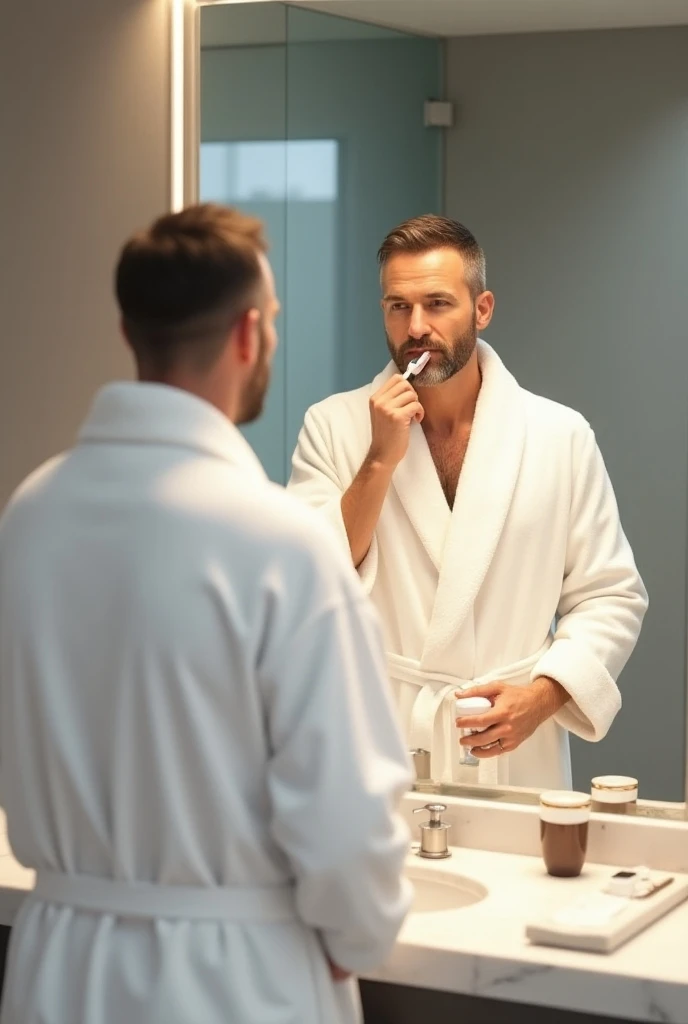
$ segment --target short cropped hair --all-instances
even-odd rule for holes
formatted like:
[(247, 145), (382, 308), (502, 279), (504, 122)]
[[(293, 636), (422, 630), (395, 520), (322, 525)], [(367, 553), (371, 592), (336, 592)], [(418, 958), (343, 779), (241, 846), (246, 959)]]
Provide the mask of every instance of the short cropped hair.
[(154, 372), (165, 373), (181, 361), (203, 370), (212, 366), (233, 326), (251, 308), (262, 308), (265, 298), (259, 255), (268, 251), (261, 222), (234, 209), (206, 202), (160, 217), (149, 228), (134, 235), (122, 249), (116, 269), (115, 288), (125, 334), (139, 363)]
[(458, 221), (438, 215), (428, 214), (408, 220), (391, 231), (384, 240), (378, 252), (378, 261), (382, 269), (392, 256), (399, 253), (419, 254), (442, 248), (452, 248), (460, 253), (464, 262), (466, 273), (466, 281), (474, 299), (486, 289), (486, 262), (484, 253), (471, 231)]

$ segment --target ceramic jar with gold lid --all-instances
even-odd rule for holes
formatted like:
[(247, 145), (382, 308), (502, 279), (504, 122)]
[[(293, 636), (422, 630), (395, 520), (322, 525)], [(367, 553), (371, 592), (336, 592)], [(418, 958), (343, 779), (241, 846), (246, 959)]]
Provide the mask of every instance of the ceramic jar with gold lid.
[(591, 809), (591, 798), (589, 794), (570, 791), (552, 791), (542, 793), (540, 797), (540, 833), (543, 857), (548, 873), (556, 877), (575, 877), (580, 874), (584, 864), (587, 850), (589, 820)]
[(613, 775), (593, 777), (591, 785), (592, 811), (613, 814), (635, 814), (637, 809), (638, 789), (638, 780), (632, 777)]

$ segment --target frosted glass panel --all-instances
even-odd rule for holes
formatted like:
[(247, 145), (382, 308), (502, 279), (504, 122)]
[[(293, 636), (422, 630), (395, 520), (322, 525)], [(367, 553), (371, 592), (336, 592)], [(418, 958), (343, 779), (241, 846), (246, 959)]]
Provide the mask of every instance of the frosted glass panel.
[[(234, 205), (264, 221), (278, 294), (283, 299), (286, 288), (287, 180), (285, 79), (286, 75), (286, 46), (273, 44), (286, 38), (286, 18), (281, 4), (250, 4), (201, 9), (201, 30), (208, 47), (201, 50), (201, 135), (199, 199)], [(276, 322), (281, 341), (273, 362), (271, 385), (263, 415), (257, 422), (241, 428), (243, 433), (256, 452), (271, 480), (283, 483), (288, 455), (286, 436), (286, 305), (283, 301), (283, 311)], [(272, 45), (223, 45), (228, 39), (254, 40), (263, 38)], [(269, 160), (264, 158), (268, 146)]]
[(331, 393), (362, 385), (380, 369), (387, 357), (380, 316), (376, 251), (386, 232), (398, 222), (416, 214), (441, 210), (441, 132), (423, 127), (423, 101), (441, 94), (441, 43), (280, 4), (256, 3), (202, 8), (200, 197), (238, 206), (264, 219), (283, 312), (279, 326), (281, 339), (268, 406), (262, 420), (245, 431), (272, 480), (287, 482), (293, 448), (307, 408)]

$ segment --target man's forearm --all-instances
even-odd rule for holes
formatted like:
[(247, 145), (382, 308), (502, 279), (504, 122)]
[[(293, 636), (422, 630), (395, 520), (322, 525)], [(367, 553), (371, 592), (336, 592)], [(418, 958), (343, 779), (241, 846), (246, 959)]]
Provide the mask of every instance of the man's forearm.
[(542, 717), (542, 722), (546, 721), (558, 712), (571, 699), (570, 695), (563, 686), (549, 677), (541, 676), (533, 680), (532, 686), (537, 690)]
[(342, 497), (341, 504), (342, 515), (348, 538), (354, 566), (358, 567), (368, 553), (395, 467), (372, 459), (366, 458), (351, 485)]

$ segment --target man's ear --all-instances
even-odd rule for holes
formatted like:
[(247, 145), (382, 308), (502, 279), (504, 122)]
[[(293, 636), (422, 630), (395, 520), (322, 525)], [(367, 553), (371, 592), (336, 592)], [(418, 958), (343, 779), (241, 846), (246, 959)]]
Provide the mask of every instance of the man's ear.
[(492, 318), (494, 310), (495, 300), (493, 293), (489, 291), (485, 291), (478, 296), (476, 302), (476, 325), (479, 330), (484, 330), (489, 324)]
[(230, 343), (234, 345), (238, 361), (246, 365), (253, 365), (257, 360), (260, 344), (260, 336), (259, 332), (260, 314), (259, 310), (252, 308), (247, 311), (241, 316), (232, 329)]

